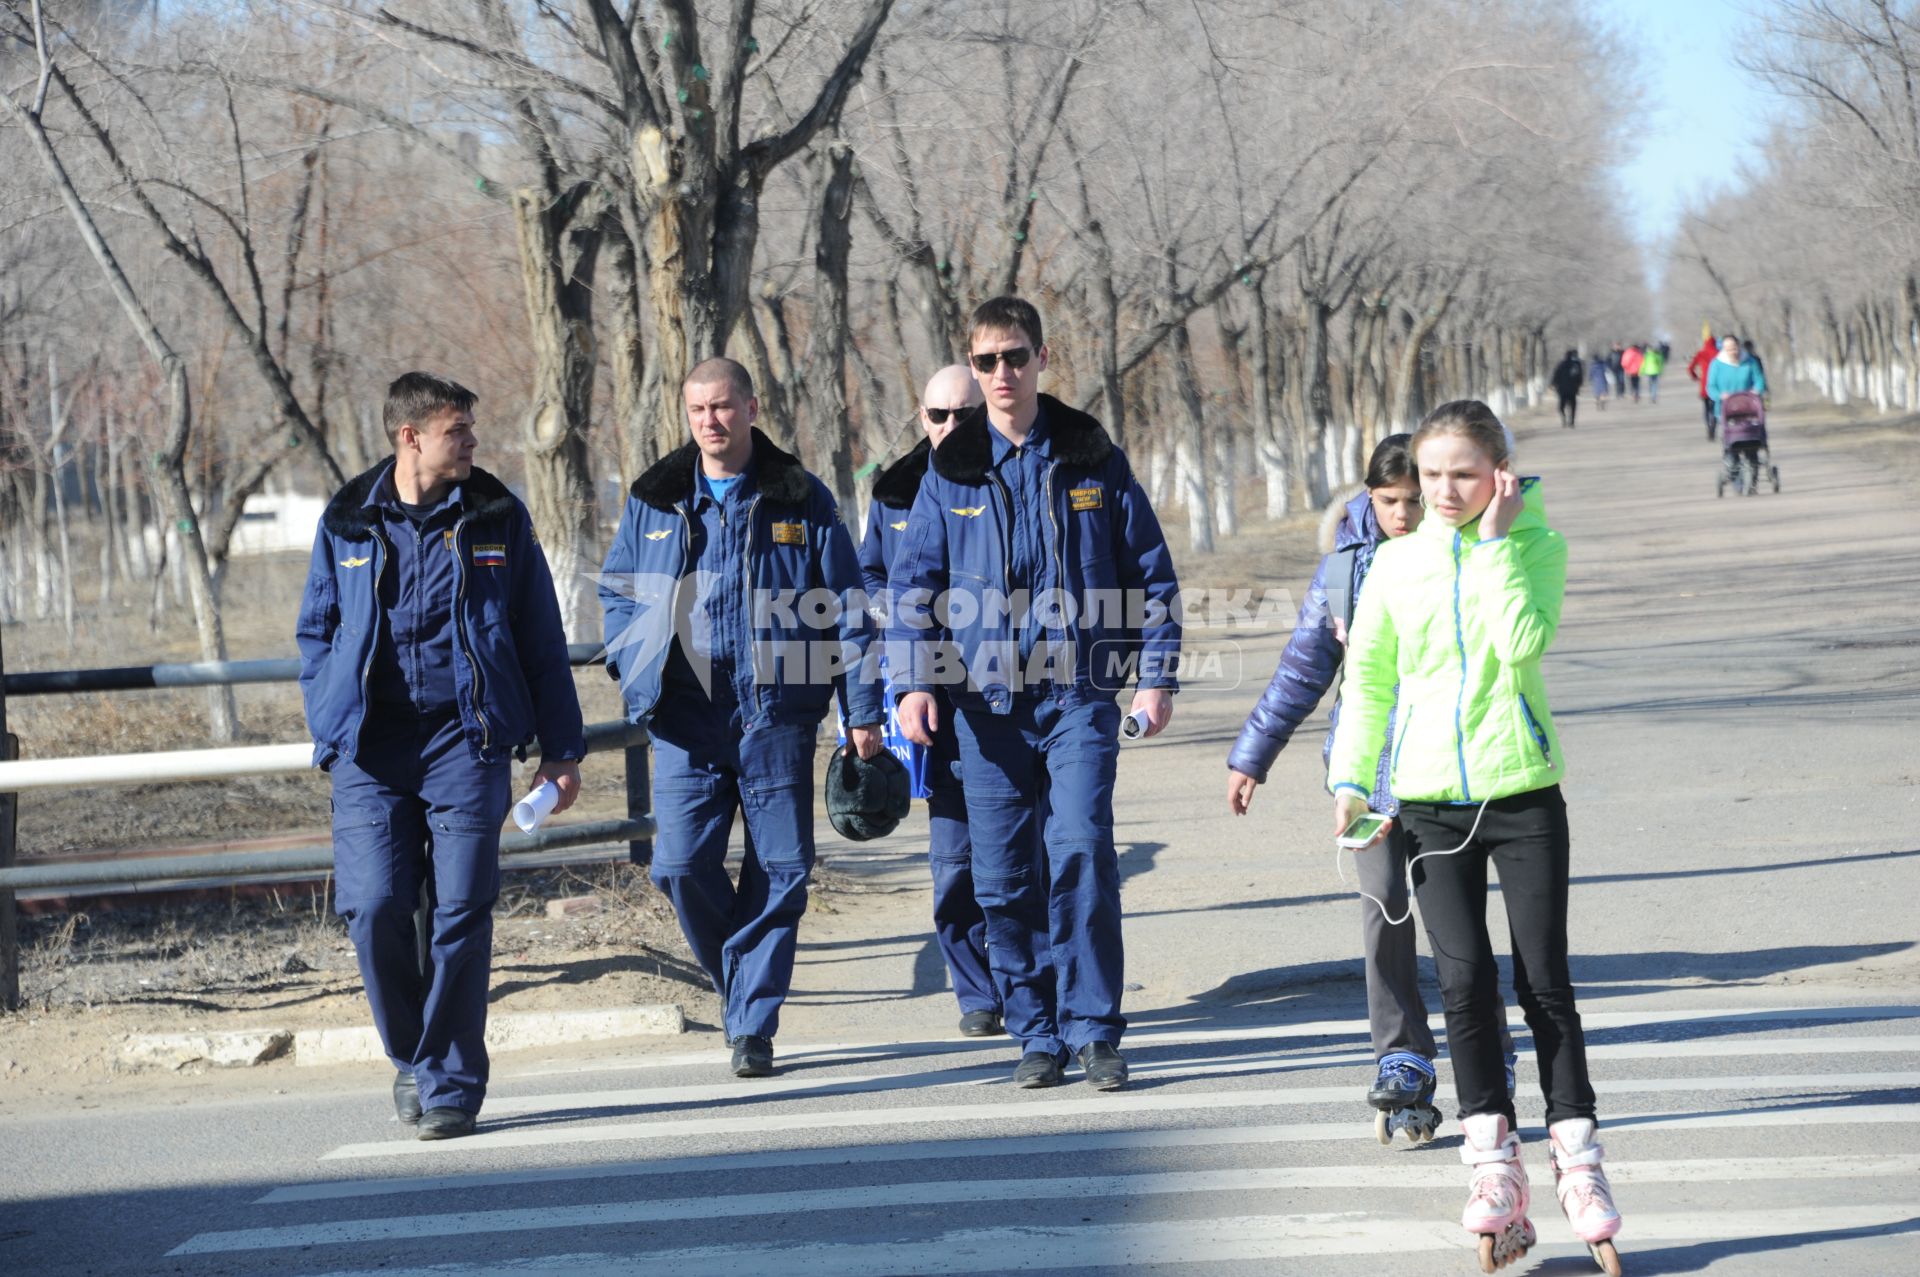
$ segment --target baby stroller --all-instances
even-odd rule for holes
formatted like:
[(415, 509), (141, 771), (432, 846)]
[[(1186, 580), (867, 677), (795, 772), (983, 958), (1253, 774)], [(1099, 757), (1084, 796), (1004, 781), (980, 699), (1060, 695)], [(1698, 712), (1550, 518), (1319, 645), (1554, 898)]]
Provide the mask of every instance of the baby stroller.
[(1716, 496), (1723, 496), (1729, 483), (1737, 493), (1752, 495), (1758, 491), (1763, 473), (1770, 479), (1773, 493), (1780, 492), (1779, 470), (1770, 461), (1764, 399), (1759, 393), (1739, 392), (1726, 395), (1721, 402), (1723, 457), (1723, 471), (1716, 484)]

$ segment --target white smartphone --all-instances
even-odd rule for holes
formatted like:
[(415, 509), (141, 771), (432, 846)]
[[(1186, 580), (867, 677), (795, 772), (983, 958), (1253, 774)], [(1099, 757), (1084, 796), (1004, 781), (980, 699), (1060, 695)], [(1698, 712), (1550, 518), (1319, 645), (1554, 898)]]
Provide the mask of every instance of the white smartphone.
[(1372, 812), (1364, 812), (1352, 820), (1336, 839), (1337, 847), (1359, 851), (1371, 845), (1379, 838), (1382, 828), (1391, 820), (1387, 816)]

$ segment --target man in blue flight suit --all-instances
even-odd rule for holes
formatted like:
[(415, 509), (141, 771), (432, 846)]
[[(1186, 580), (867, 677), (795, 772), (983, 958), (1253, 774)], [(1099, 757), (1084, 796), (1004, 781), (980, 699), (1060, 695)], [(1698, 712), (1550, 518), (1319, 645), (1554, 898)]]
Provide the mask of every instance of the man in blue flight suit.
[[(1002, 999), (993, 981), (986, 955), (986, 918), (975, 898), (964, 793), (959, 772), (959, 751), (949, 703), (938, 693), (941, 719), (926, 766), (930, 842), (929, 860), (934, 886), (933, 917), (936, 936), (962, 1013), (958, 1029), (965, 1036), (986, 1037), (1003, 1033)], [(878, 620), (885, 622), (885, 602), (889, 597), (889, 569), (908, 526), (908, 517), (933, 451), (966, 411), (984, 402), (968, 367), (954, 364), (935, 374), (925, 386), (919, 416), (926, 438), (876, 479), (859, 555), (863, 577)]]
[(1160, 526), (1125, 457), (1096, 420), (1037, 390), (1048, 356), (1037, 311), (1022, 299), (1001, 296), (980, 305), (970, 323), (970, 362), (985, 396), (985, 412), (964, 417), (932, 455), (890, 576), (897, 593), (888, 632), (889, 665), (911, 659), (911, 690), (898, 708), (902, 731), (927, 745), (940, 727), (936, 688), (947, 685), (957, 714), (976, 896), (987, 917), (990, 963), (1005, 995), (1006, 1026), (1024, 1052), (1013, 1079), (1024, 1088), (1058, 1085), (1071, 1054), (1097, 1090), (1124, 1087), (1128, 1069), (1116, 1046), (1124, 1030), (1121, 912), (1112, 805), (1121, 718), (1115, 697), (1130, 677), (1138, 677), (1130, 712), (1151, 737), (1169, 721), (1180, 641), (1176, 577)]
[[(694, 441), (653, 465), (635, 481), (600, 580), (609, 671), (619, 681), (630, 720), (649, 723), (653, 737), (655, 836), (651, 878), (673, 902), (691, 951), (720, 993), (735, 1076), (770, 1076), (780, 1009), (788, 992), (813, 856), (813, 754), (818, 728), (837, 688), (853, 748), (865, 759), (881, 749), (882, 697), (877, 679), (863, 668), (872, 633), (851, 540), (827, 488), (754, 426), (759, 406), (746, 368), (718, 357), (695, 366), (682, 389)], [(724, 858), (736, 808), (745, 819), (746, 847), (737, 885), (728, 876)]]
[[(395, 1068), (395, 1113), (425, 1140), (470, 1134), (489, 1079), (485, 1032), (500, 829), (510, 804), (509, 758), (536, 739), (542, 754), (538, 775), (560, 791), (556, 811), (568, 808), (578, 792), (584, 733), (554, 586), (526, 509), (495, 476), (473, 465), (475, 394), (455, 382), (411, 371), (389, 386), (384, 421), (396, 454), (350, 482), (330, 501), (320, 522), (297, 627), (303, 698), (317, 765), (331, 773), (337, 911), (347, 920), (377, 1030)], [(414, 915), (425, 885), (433, 903), (424, 974)]]

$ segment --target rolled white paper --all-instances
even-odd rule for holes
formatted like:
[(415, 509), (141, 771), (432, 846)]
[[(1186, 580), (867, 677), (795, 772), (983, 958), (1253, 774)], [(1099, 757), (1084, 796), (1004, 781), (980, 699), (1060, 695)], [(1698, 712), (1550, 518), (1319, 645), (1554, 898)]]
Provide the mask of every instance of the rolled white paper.
[(512, 819), (523, 833), (533, 833), (552, 812), (559, 798), (559, 791), (551, 781), (544, 781), (512, 808)]

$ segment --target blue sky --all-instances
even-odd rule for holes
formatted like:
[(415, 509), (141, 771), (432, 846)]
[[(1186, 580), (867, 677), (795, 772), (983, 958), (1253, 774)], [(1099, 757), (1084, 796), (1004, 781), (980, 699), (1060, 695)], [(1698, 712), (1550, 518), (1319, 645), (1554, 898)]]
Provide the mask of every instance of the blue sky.
[(1632, 228), (1642, 244), (1664, 243), (1689, 196), (1737, 182), (1739, 161), (1753, 158), (1779, 105), (1777, 98), (1752, 82), (1735, 63), (1757, 36), (1767, 0), (1584, 0), (1588, 13), (1621, 35), (1637, 54), (1645, 87), (1637, 151), (1623, 154), (1619, 170)]

